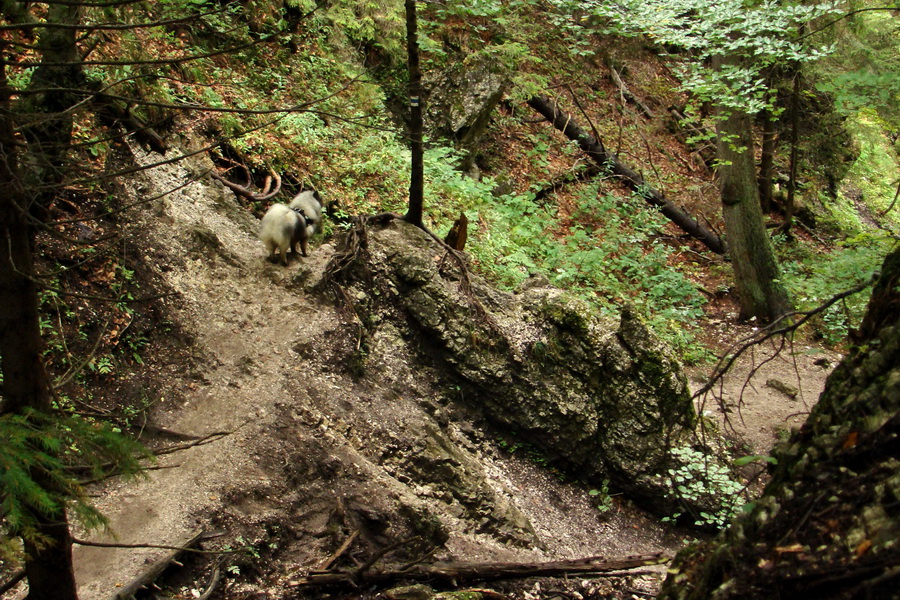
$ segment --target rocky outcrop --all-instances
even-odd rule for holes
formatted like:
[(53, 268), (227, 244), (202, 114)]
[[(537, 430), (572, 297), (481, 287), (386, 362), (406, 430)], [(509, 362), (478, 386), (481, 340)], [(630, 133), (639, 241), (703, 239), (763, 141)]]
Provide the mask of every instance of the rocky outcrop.
[(576, 477), (597, 481), (607, 479), (644, 506), (666, 513), (674, 509), (661, 474), (667, 462), (667, 450), (690, 434), (696, 419), (685, 378), (671, 352), (627, 309), (618, 323), (600, 318), (588, 305), (566, 293), (535, 280), (515, 294), (500, 293), (460, 269), (426, 233), (399, 220), (382, 228), (368, 228), (365, 250), (357, 254), (355, 267), (343, 272), (356, 274), (343, 278), (344, 296), (355, 300), (354, 310), (366, 327), (367, 345), (364, 369), (374, 370), (386, 377), (397, 372), (391, 360), (398, 347), (411, 344), (420, 361), (437, 372), (462, 401), (483, 411), (488, 419), (514, 431)]
[(456, 67), (441, 71), (440, 79), (424, 82), (429, 91), (426, 104), (427, 120), (431, 125), (433, 132), (439, 136), (457, 141), (464, 150), (472, 151), (488, 123), (492, 113), (501, 99), (508, 84), (508, 76), (486, 57), (471, 56), (459, 62)]

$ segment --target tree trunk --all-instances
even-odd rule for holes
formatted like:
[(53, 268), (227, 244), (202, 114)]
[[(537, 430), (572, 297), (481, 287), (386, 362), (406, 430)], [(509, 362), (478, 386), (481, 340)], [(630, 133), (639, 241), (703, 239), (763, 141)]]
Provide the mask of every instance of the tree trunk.
[(751, 120), (746, 113), (734, 110), (720, 119), (717, 128), (720, 165), (718, 171), (726, 232), (740, 303), (740, 319), (749, 319), (755, 317), (764, 322), (769, 322), (790, 312), (792, 307), (786, 290), (779, 280), (779, 270), (765, 225), (759, 199), (752, 148)]
[(42, 515), (36, 515), (40, 522), (36, 530), (46, 541), (39, 545), (26, 540), (24, 546), (26, 557), (25, 569), (29, 590), (26, 600), (78, 600), (77, 589), (74, 575), (72, 551), (72, 540), (69, 530), (65, 509), (61, 509), (60, 514), (53, 518), (48, 518)]
[(422, 77), (419, 59), (419, 54), (417, 38), (417, 21), (415, 0), (405, 0), (406, 16), (410, 107), (411, 169), (408, 211), (404, 217), (406, 221), (424, 229), (423, 218), (424, 190), (424, 175), (423, 156), (424, 152), (423, 135), (423, 90), (421, 81)]
[(790, 235), (795, 209), (795, 195), (797, 184), (797, 170), (799, 158), (799, 135), (801, 74), (799, 64), (794, 74), (790, 113), (791, 126), (790, 141), (790, 155), (789, 178), (787, 186), (786, 203), (784, 214), (784, 221), (778, 231), (783, 234)]
[[(35, 171), (26, 191), (18, 160), (20, 146), (14, 136), (15, 125), (5, 68), (0, 70), (0, 150), (0, 178), (5, 188), (0, 197), (0, 363), (3, 379), (1, 412), (18, 412), (30, 409), (51, 413), (50, 382), (42, 361), (43, 344), (40, 335), (38, 289), (34, 277), (33, 245), (35, 228), (30, 216), (36, 198), (47, 197), (57, 189), (71, 136), (72, 116), (59, 114), (71, 106), (59, 104), (62, 93), (40, 92), (37, 100), (26, 108), (30, 113), (47, 116), (23, 131), (28, 142), (29, 164)], [(26, 574), (29, 587), (28, 600), (77, 600), (70, 536), (64, 508), (50, 514), (36, 507), (33, 516), (36, 521), (35, 534), (41, 538), (39, 542), (32, 536), (23, 536)], [(52, 30), (42, 41), (42, 60), (52, 64), (77, 58), (75, 51), (75, 30)], [(31, 87), (66, 88), (73, 68), (68, 66), (35, 69)], [(77, 19), (78, 7), (51, 4), (47, 19), (72, 24)], [(46, 474), (35, 472), (30, 475), (40, 486), (54, 485)], [(53, 82), (54, 74), (65, 73), (66, 82)], [(0, 43), (0, 52), (7, 50)]]
[[(47, 412), (51, 411), (50, 385), (42, 360), (43, 345), (40, 335), (37, 288), (34, 278), (32, 247), (34, 231), (26, 216), (28, 198), (23, 190), (16, 159), (16, 146), (8, 110), (8, 97), (0, 100), (0, 157), (0, 181), (6, 183), (4, 193), (0, 195), (0, 339), (0, 364), (2, 368), (2, 412), (20, 412), (27, 408)], [(71, 551), (71, 541), (64, 508), (53, 518), (37, 513), (33, 516), (38, 520), (37, 533), (44, 537), (44, 543), (39, 546), (26, 539), (24, 545), (26, 556), (26, 574), (29, 586), (28, 600), (78, 600)], [(36, 473), (32, 477), (39, 483), (43, 483), (40, 474)], [(0, 81), (0, 89), (7, 89), (4, 81)]]
[(622, 181), (629, 187), (640, 194), (646, 202), (659, 208), (661, 213), (668, 218), (684, 231), (700, 241), (711, 250), (719, 254), (725, 254), (725, 244), (716, 234), (700, 224), (686, 212), (665, 198), (663, 193), (648, 186), (641, 175), (619, 161), (615, 155), (608, 153), (601, 143), (575, 123), (571, 117), (545, 98), (534, 96), (527, 103), (570, 139), (577, 142), (582, 150), (603, 169), (607, 169), (621, 177)]
[[(31, 93), (23, 98), (21, 110), (29, 115), (22, 132), (29, 146), (30, 168), (26, 175), (28, 186), (38, 192), (34, 195), (40, 209), (57, 190), (66, 170), (66, 159), (70, 150), (74, 118), (71, 110), (84, 96), (73, 91), (84, 88), (84, 78), (76, 42), (77, 29), (73, 27), (79, 23), (81, 7), (77, 4), (51, 3), (48, 8), (47, 21), (68, 26), (60, 28), (49, 28), (42, 33), (39, 46), (41, 63), (35, 70), (28, 88)], [(42, 218), (43, 212), (36, 212), (32, 207), (32, 212)]]
[(772, 209), (773, 197), (774, 161), (777, 144), (777, 123), (770, 111), (765, 111), (763, 115), (762, 138), (758, 182), (760, 202), (763, 213), (767, 213)]
[(859, 343), (829, 377), (824, 391), (801, 430), (771, 453), (778, 462), (762, 497), (717, 538), (678, 553), (660, 595), (659, 600), (716, 600), (896, 598), (900, 573), (900, 519), (898, 515), (898, 457), (900, 453), (900, 249), (886, 259), (858, 336)]

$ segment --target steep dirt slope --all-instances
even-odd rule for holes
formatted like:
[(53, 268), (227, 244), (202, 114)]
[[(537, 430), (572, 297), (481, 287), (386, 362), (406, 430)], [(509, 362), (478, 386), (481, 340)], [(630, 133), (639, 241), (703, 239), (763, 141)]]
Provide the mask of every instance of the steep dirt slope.
[[(327, 558), (354, 529), (363, 532), (349, 553), (365, 556), (375, 548), (412, 535), (447, 544), (439, 557), (460, 559), (523, 560), (645, 553), (676, 548), (679, 537), (623, 502), (604, 515), (598, 512), (583, 489), (563, 484), (528, 461), (499, 451), (465, 412), (436, 401), (428, 383), (409, 373), (403, 388), (385, 386), (376, 375), (356, 380), (349, 360), (356, 346), (355, 331), (327, 300), (304, 291), (304, 283), (317, 277), (333, 250), (327, 243), (287, 269), (264, 261), (262, 244), (255, 238), (256, 221), (239, 207), (230, 192), (203, 178), (133, 211), (133, 233), (148, 264), (155, 264), (168, 286), (179, 294), (171, 316), (194, 341), (182, 364), (170, 364), (156, 381), (166, 398), (154, 416), (156, 425), (194, 437), (230, 430), (225, 437), (164, 457), (143, 481), (108, 483), (99, 493), (97, 505), (110, 519), (110, 532), (90, 535), (92, 541), (177, 545), (199, 528), (227, 530), (218, 546), (254, 543), (266, 560), (245, 571), (255, 578), (231, 580), (228, 585), (267, 589), (276, 598), (286, 581)], [(107, 598), (165, 551), (77, 547), (77, 576), (83, 600)], [(150, 198), (185, 183), (190, 173), (201, 173), (210, 166), (198, 159), (192, 163), (155, 167), (126, 185), (135, 199)], [(415, 479), (416, 459), (435, 446), (442, 446), (449, 455), (433, 457), (433, 468), (450, 465), (450, 479), (461, 481), (467, 491), (462, 501), (449, 495), (443, 484)], [(139, 163), (152, 163), (156, 156), (138, 156)]]

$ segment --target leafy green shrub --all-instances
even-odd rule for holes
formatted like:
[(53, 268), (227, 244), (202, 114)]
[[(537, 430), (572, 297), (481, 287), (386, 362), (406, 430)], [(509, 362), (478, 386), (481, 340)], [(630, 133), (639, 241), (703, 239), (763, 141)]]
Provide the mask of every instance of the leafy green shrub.
[[(837, 249), (829, 253), (814, 253), (801, 246), (794, 247), (792, 256), (783, 262), (783, 278), (796, 303), (797, 310), (807, 310), (817, 307), (833, 296), (866, 281), (870, 280), (895, 242), (889, 235), (882, 232), (865, 232), (848, 239), (838, 245)], [(845, 341), (850, 330), (860, 324), (870, 293), (870, 289), (846, 298), (828, 309), (811, 321), (815, 333), (831, 345), (837, 345)]]
[[(677, 447), (670, 450), (670, 455), (674, 463), (667, 471), (667, 479), (671, 490), (670, 495), (692, 506), (703, 505), (710, 507), (694, 516), (696, 526), (705, 527), (711, 526), (721, 529), (727, 525), (743, 504), (742, 494), (744, 486), (733, 479), (730, 471), (712, 458), (690, 447)], [(677, 514), (663, 520), (670, 521), (677, 520), (682, 514)]]
[(471, 194), (467, 210), (477, 213), (477, 219), (470, 218), (470, 252), (478, 268), (497, 284), (508, 289), (514, 288), (531, 275), (542, 273), (555, 285), (567, 289), (600, 307), (602, 312), (616, 313), (621, 305), (628, 304), (663, 338), (680, 350), (690, 348), (693, 339), (688, 325), (701, 316), (702, 299), (685, 276), (668, 265), (671, 250), (657, 237), (666, 220), (635, 195), (624, 199), (598, 193), (598, 184), (587, 185), (579, 196), (573, 224), (564, 229), (554, 208), (536, 203), (531, 196), (508, 194), (495, 197), (490, 191), (494, 184), (490, 180), (476, 184), (466, 184)]

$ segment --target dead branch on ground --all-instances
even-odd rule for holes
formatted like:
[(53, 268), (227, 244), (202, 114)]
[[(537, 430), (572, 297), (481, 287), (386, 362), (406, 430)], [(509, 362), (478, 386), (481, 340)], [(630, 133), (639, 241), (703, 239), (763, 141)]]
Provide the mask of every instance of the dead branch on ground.
[(535, 96), (528, 100), (528, 105), (544, 116), (546, 120), (570, 139), (577, 142), (582, 150), (601, 167), (617, 175), (623, 183), (633, 190), (649, 204), (659, 208), (660, 212), (684, 231), (700, 241), (711, 250), (719, 254), (724, 254), (726, 249), (723, 241), (720, 237), (698, 222), (695, 218), (666, 198), (662, 192), (650, 187), (641, 175), (620, 161), (616, 155), (607, 151), (600, 140), (596, 139), (572, 121), (571, 117), (565, 113), (555, 104), (543, 97)]
[(644, 116), (648, 119), (652, 120), (655, 116), (651, 110), (636, 96), (628, 89), (614, 65), (612, 59), (607, 59), (606, 63), (613, 81), (620, 93), (621, 101), (623, 105), (628, 101), (636, 105)]
[(522, 563), (490, 562), (440, 562), (424, 565), (417, 565), (395, 568), (342, 571), (311, 571), (299, 579), (289, 582), (288, 586), (308, 588), (322, 586), (386, 585), (398, 581), (440, 581), (456, 585), (463, 581), (478, 581), (535, 577), (549, 577), (574, 575), (585, 576), (599, 576), (640, 567), (665, 563), (671, 558), (661, 552), (652, 554), (615, 558), (595, 557), (558, 561)]
[(73, 539), (73, 543), (98, 547), (121, 548), (151, 548), (168, 549), (172, 551), (152, 563), (139, 575), (128, 584), (118, 589), (112, 600), (130, 600), (139, 590), (150, 585), (158, 579), (163, 572), (185, 552), (204, 553), (214, 553), (221, 554), (221, 551), (205, 551), (192, 548), (203, 540), (221, 536), (220, 532), (206, 533), (201, 529), (197, 531), (181, 545), (174, 546), (127, 544), (106, 544), (95, 542), (86, 542), (81, 540)]

